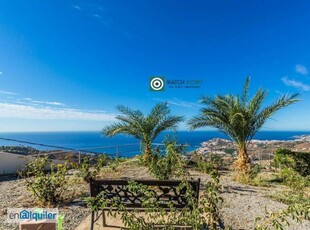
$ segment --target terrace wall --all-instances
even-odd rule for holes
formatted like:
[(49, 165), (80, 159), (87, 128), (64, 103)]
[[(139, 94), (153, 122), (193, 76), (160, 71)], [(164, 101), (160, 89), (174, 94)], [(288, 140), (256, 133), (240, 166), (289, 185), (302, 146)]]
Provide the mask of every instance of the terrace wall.
[(0, 152), (0, 175), (11, 174), (17, 173), (16, 172), (17, 170), (21, 170), (28, 162), (29, 160), (33, 159), (32, 157), (23, 155), (10, 153), (4, 152)]

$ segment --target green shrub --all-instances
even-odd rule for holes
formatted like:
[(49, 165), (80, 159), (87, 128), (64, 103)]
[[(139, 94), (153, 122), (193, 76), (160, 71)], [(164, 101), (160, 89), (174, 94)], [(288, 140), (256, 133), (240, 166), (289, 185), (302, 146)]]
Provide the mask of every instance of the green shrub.
[(226, 154), (228, 154), (232, 156), (236, 151), (236, 149), (231, 148), (227, 148), (223, 150)]
[(310, 180), (310, 176), (303, 177), (297, 172), (294, 169), (286, 167), (282, 167), (278, 175), (278, 181), (280, 181), (284, 184), (290, 188), (283, 191), (278, 191), (273, 194), (268, 197), (270, 197), (275, 200), (279, 201), (283, 203), (291, 205), (293, 204), (309, 202), (309, 192)]
[(303, 194), (299, 192), (297, 193), (291, 190), (280, 190), (282, 191), (277, 191), (267, 196), (268, 197), (274, 200), (288, 205), (292, 205), (302, 203), (309, 202), (310, 198), (304, 194)]
[(110, 162), (110, 166), (113, 171), (116, 171), (118, 166), (119, 166), (121, 162), (125, 162), (123, 161), (125, 160), (119, 157), (117, 157)]
[(310, 186), (310, 153), (294, 152), (287, 149), (279, 149), (275, 152), (275, 156), (273, 162), (274, 165), (280, 167), (279, 176), (280, 181), (281, 181), (290, 188), (291, 192), (296, 196), (297, 195), (301, 200), (304, 199), (304, 192), (307, 187)]
[(296, 221), (294, 222), (300, 223), (304, 220), (310, 220), (310, 203), (308, 202), (309, 203), (296, 204), (288, 206), (288, 208), (284, 210), (282, 210), (278, 212), (273, 212), (267, 213), (267, 215), (263, 218), (260, 217), (256, 218), (255, 223), (255, 230), (269, 230), (273, 229), (277, 230), (281, 230), (286, 229), (283, 227), (289, 227), (290, 225), (291, 220)]
[(184, 151), (182, 146), (176, 144), (176, 142), (168, 142), (170, 143), (166, 143), (166, 153), (163, 157), (158, 151), (153, 151), (153, 153), (150, 162), (148, 166), (150, 173), (158, 179), (161, 180), (167, 180), (171, 178), (172, 176), (179, 175), (184, 168), (185, 164), (181, 157), (180, 152)]
[(85, 156), (82, 161), (82, 163), (79, 169), (81, 171), (78, 174), (79, 177), (82, 177), (85, 182), (90, 182), (90, 179), (96, 176), (98, 172), (95, 167), (94, 169), (91, 164), (91, 158), (89, 156)]
[(271, 196), (270, 197), (284, 203), (289, 204), (287, 209), (276, 212), (270, 212), (263, 218), (257, 218), (255, 222), (255, 230), (267, 230), (272, 229), (281, 230), (285, 227), (289, 227), (291, 219), (296, 222), (302, 222), (303, 219), (310, 220), (310, 207), (309, 196), (305, 193), (306, 189), (310, 184), (310, 174), (309, 176), (310, 168), (310, 153), (295, 152), (285, 149), (279, 149), (275, 152), (275, 156), (272, 164), (280, 168), (279, 175), (279, 180), (289, 187), (289, 191), (284, 191), (278, 192)]
[(249, 177), (252, 179), (256, 178), (259, 173), (260, 173), (262, 169), (260, 165), (256, 164), (252, 166), (249, 174)]
[(281, 168), (284, 167), (291, 168), (297, 172), (302, 176), (306, 176), (310, 175), (310, 153), (304, 152), (296, 152), (286, 149), (279, 149), (275, 151), (273, 164)]
[(304, 177), (291, 168), (282, 168), (280, 172), (280, 177), (283, 181), (285, 185), (289, 186), (290, 189), (296, 193), (304, 194), (303, 193), (306, 187), (310, 186), (310, 176)]
[[(65, 164), (54, 164), (50, 163), (47, 157), (42, 158), (38, 158), (32, 161), (27, 164), (26, 169), (18, 173), (26, 180), (27, 188), (38, 201), (44, 205), (53, 205), (63, 201), (64, 197), (64, 193), (68, 187), (66, 176), (68, 168), (68, 163), (66, 160)], [(50, 170), (46, 171), (49, 166)]]
[(220, 215), (219, 216), (220, 210), (219, 205), (223, 202), (223, 198), (219, 195), (221, 187), (219, 177), (220, 179), (220, 175), (216, 169), (215, 169), (208, 173), (211, 175), (212, 180), (207, 182), (206, 187), (206, 188), (201, 199), (201, 204), (203, 208), (203, 212), (206, 216), (205, 217), (205, 221), (209, 227), (208, 229), (216, 229), (223, 228), (223, 223), (221, 222)]
[(214, 154), (210, 154), (205, 157), (200, 156), (196, 156), (196, 162), (198, 170), (204, 173), (211, 173), (214, 169), (218, 169), (223, 165), (223, 161), (222, 157)]
[(97, 160), (96, 158), (97, 162), (95, 166), (96, 170), (99, 171), (105, 166), (107, 165), (109, 160), (107, 155), (105, 154), (100, 154), (99, 156), (98, 154)]
[(215, 165), (213, 164), (214, 163), (206, 160), (205, 160), (201, 157), (200, 156), (197, 160), (197, 166), (198, 170), (204, 173), (208, 173), (214, 169)]

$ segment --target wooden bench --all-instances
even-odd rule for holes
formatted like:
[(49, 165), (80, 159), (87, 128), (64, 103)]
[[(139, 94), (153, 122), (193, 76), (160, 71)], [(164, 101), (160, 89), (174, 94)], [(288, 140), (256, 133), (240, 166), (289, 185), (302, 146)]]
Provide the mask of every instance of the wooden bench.
[[(91, 197), (96, 197), (103, 192), (105, 198), (110, 199), (114, 197), (118, 197), (120, 201), (126, 208), (126, 210), (130, 210), (137, 209), (143, 210), (142, 197), (129, 191), (127, 187), (129, 180), (96, 180), (90, 179), (90, 189)], [(160, 207), (169, 210), (169, 203), (172, 203), (174, 208), (179, 209), (183, 208), (188, 207), (188, 203), (185, 195), (186, 189), (178, 190), (178, 186), (183, 182), (179, 180), (134, 180), (137, 184), (147, 185), (149, 189), (153, 191)], [(188, 181), (191, 187), (193, 192), (193, 196), (198, 200), (199, 197), (200, 179)], [(95, 219), (95, 210), (93, 210), (91, 216), (91, 230), (93, 230)], [(103, 212), (112, 208), (107, 204), (107, 206), (101, 209)], [(104, 212), (103, 214), (103, 218), (105, 223)]]

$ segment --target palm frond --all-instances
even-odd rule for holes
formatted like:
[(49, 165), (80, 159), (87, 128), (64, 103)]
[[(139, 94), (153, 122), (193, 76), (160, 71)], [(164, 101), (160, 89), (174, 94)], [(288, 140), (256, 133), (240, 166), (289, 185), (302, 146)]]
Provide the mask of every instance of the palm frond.
[(150, 113), (148, 117), (151, 119), (155, 120), (159, 120), (163, 117), (170, 113), (170, 110), (168, 106), (167, 102), (162, 102), (164, 103), (159, 103), (153, 107), (153, 108)]
[(142, 112), (138, 110), (132, 110), (127, 107), (123, 106), (117, 106), (117, 110), (122, 114), (116, 116), (116, 118), (119, 122), (113, 124), (105, 127), (102, 131), (103, 134), (110, 137), (114, 136), (118, 134), (124, 134), (133, 136), (145, 143), (149, 143), (153, 141), (159, 134), (161, 132), (165, 130), (174, 129), (177, 127), (178, 123), (185, 119), (181, 116), (174, 116), (170, 115), (170, 110), (166, 103), (159, 103), (155, 105), (148, 116), (144, 116)]
[(208, 126), (214, 127), (227, 135), (238, 143), (243, 144), (250, 140), (270, 116), (271, 116), (277, 111), (282, 108), (298, 101), (298, 94), (286, 95), (282, 96), (274, 103), (264, 109), (261, 108), (268, 91), (260, 89), (256, 92), (252, 99), (250, 101), (248, 94), (250, 81), (250, 77), (247, 77), (243, 89), (241, 96), (227, 95), (218, 95), (214, 97), (202, 97), (200, 101), (205, 106), (200, 110), (200, 114), (189, 120), (187, 124), (191, 130)]
[(248, 99), (248, 94), (250, 82), (250, 77), (249, 75), (246, 79), (245, 84), (244, 82), (243, 90), (241, 98), (241, 102), (243, 106), (244, 107), (245, 107)]
[(253, 97), (250, 101), (248, 107), (249, 112), (252, 114), (257, 114), (263, 103), (265, 99), (268, 94), (268, 92), (266, 90), (258, 89), (254, 96)]
[(175, 130), (180, 122), (184, 121), (184, 117), (182, 116), (176, 116), (170, 115), (165, 117), (160, 121), (158, 123), (154, 128), (153, 134), (152, 136), (154, 140), (161, 132), (168, 130)]
[(204, 127), (209, 126), (210, 126), (209, 120), (207, 116), (203, 115), (199, 115), (201, 116), (195, 116), (187, 122), (187, 124), (190, 130), (194, 130), (195, 129)]
[(106, 136), (111, 137), (115, 136), (117, 134), (124, 134), (133, 136), (137, 138), (140, 138), (141, 136), (139, 132), (138, 132), (130, 126), (122, 122), (118, 122), (111, 125), (107, 126), (106, 127), (102, 129), (102, 134)]
[(263, 109), (255, 116), (254, 121), (252, 128), (250, 132), (250, 136), (254, 136), (260, 128), (261, 128), (268, 118), (269, 118), (275, 113), (279, 110), (291, 104), (295, 103), (299, 101), (299, 100), (297, 97), (300, 95), (297, 93), (293, 93), (295, 94), (287, 94), (280, 97), (276, 102), (269, 106)]

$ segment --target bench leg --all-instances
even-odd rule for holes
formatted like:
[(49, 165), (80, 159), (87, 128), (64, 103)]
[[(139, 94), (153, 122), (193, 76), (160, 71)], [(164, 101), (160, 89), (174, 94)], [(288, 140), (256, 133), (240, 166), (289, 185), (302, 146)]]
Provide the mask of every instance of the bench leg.
[(105, 212), (103, 209), (102, 214), (103, 223), (102, 221), (103, 227), (104, 227), (108, 226), (106, 224)]
[(94, 219), (95, 211), (92, 211), (91, 216), (91, 228), (89, 229), (93, 230), (94, 228)]

